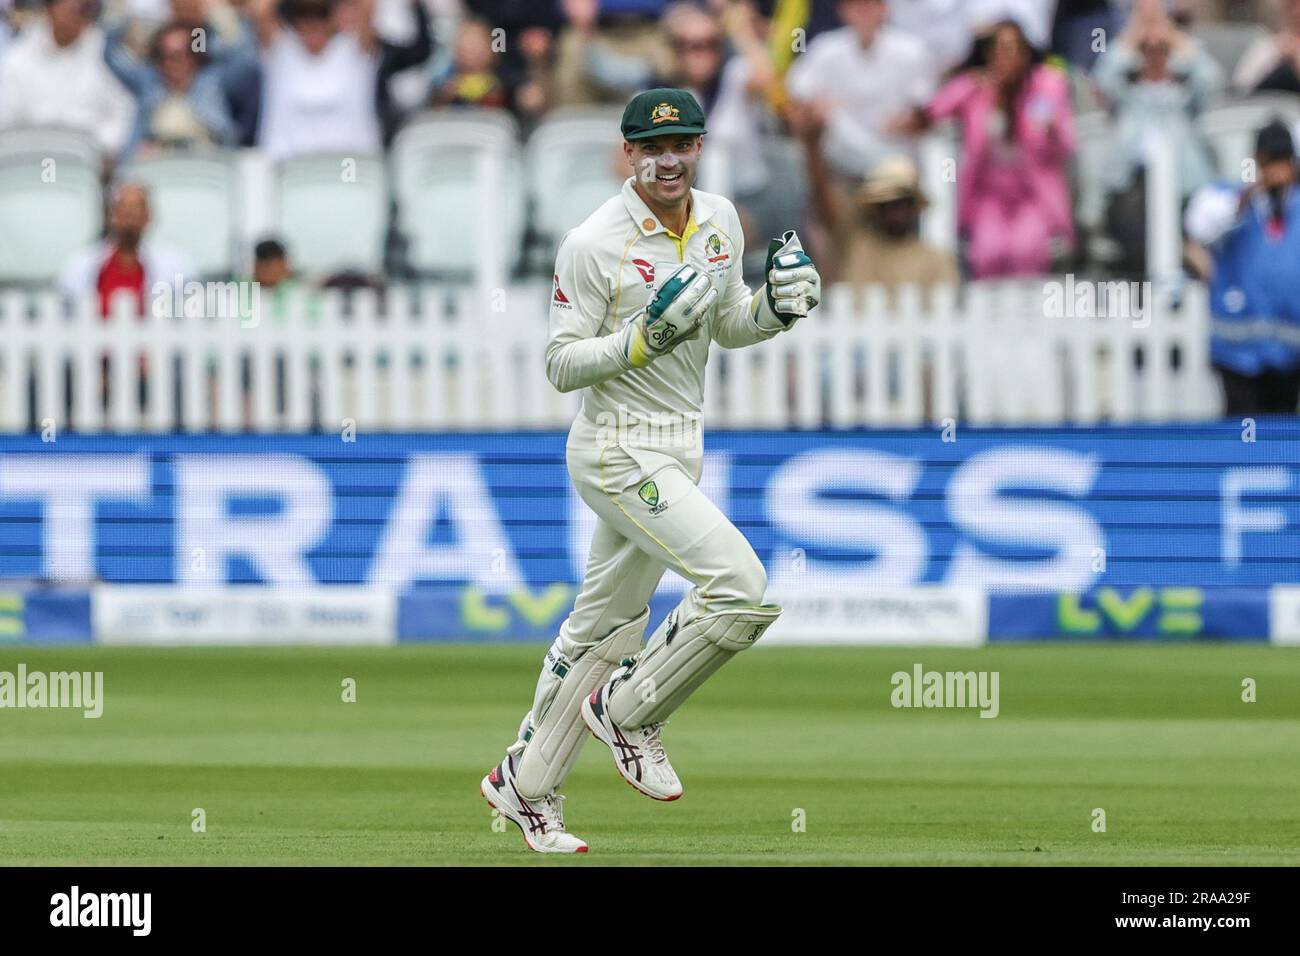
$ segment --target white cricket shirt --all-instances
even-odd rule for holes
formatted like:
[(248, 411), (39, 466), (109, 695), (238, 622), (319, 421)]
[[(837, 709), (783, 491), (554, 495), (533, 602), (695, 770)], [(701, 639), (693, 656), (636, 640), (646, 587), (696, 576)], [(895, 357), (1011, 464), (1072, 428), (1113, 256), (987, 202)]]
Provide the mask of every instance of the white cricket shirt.
[[(593, 423), (600, 415), (629, 415), (643, 418), (701, 414), (703, 407), (704, 373), (711, 341), (729, 349), (755, 344), (776, 335), (757, 326), (751, 308), (752, 291), (744, 284), (742, 270), (743, 240), (740, 221), (732, 203), (722, 196), (691, 189), (692, 214), (682, 237), (670, 232), (640, 198), (629, 177), (621, 191), (563, 237), (557, 256), (550, 311), (546, 369), (550, 382), (563, 393), (584, 387), (583, 410)], [(657, 272), (687, 262), (709, 277), (720, 294), (698, 335), (642, 369), (631, 368), (618, 331), (648, 305), (655, 292)]]

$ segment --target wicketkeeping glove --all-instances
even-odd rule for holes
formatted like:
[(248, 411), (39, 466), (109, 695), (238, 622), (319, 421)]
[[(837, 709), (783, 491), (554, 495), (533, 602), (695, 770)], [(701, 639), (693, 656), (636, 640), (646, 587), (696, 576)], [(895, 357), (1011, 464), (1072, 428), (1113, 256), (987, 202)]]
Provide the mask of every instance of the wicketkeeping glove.
[(644, 311), (633, 318), (626, 327), (624, 346), (626, 356), (633, 368), (644, 368), (685, 341), (696, 337), (706, 314), (719, 295), (709, 278), (688, 264), (678, 268), (662, 286)]
[(821, 279), (811, 259), (804, 251), (796, 232), (791, 229), (779, 239), (771, 239), (765, 268), (766, 282), (761, 299), (757, 297), (755, 319), (760, 327), (767, 331), (778, 331), (789, 328), (800, 318), (806, 315), (819, 303), (821, 294)]

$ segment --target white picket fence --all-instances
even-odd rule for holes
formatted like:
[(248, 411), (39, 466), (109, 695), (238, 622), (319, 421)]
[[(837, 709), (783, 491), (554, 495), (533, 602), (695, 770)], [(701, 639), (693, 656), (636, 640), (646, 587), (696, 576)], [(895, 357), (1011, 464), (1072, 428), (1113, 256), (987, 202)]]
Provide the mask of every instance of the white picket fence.
[[(566, 428), (577, 407), (577, 394), (557, 394), (543, 374), (550, 287), (528, 284), (485, 293), (436, 287), (392, 287), (382, 297), (371, 291), (291, 296), (276, 316), (263, 307), (257, 320), (140, 317), (125, 303), (105, 320), (89, 301), (70, 308), (52, 293), (0, 291), (0, 432), (50, 427), (80, 431), (337, 431), (353, 423), (358, 430), (417, 431)], [(707, 372), (706, 428), (911, 426), (950, 419), (977, 424), (1095, 423), (1203, 419), (1217, 415), (1221, 394), (1208, 366), (1208, 317), (1204, 287), (1187, 285), (1176, 309), (1167, 295), (1156, 295), (1140, 316), (1113, 310), (1101, 317), (1053, 316), (1044, 280), (939, 290), (928, 302), (911, 289), (890, 303), (881, 288), (831, 288), (822, 306), (794, 330), (758, 347), (730, 352), (714, 346)]]

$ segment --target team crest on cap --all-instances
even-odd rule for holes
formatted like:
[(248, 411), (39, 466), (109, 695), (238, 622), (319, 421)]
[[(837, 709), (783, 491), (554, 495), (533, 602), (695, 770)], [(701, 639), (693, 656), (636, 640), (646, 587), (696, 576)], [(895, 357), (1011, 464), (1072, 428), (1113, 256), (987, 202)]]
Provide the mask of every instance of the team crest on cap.
[(651, 123), (657, 125), (661, 123), (678, 121), (680, 118), (680, 110), (676, 107), (666, 102), (662, 102), (653, 108), (650, 115)]

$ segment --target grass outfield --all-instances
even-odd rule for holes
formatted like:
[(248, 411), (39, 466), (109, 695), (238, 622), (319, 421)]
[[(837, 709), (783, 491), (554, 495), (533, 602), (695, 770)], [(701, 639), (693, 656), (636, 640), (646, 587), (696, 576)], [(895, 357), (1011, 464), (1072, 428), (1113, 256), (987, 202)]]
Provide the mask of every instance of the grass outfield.
[[(588, 856), (559, 859), (528, 853), (513, 824), (500, 833), (478, 791), (479, 778), (502, 753), (531, 694), (542, 647), (457, 645), (361, 649), (0, 649), (0, 670), (103, 670), (106, 710), (98, 721), (69, 710), (0, 710), (0, 864), (947, 864), (1300, 864), (1300, 653), (1258, 645), (1003, 645), (979, 650), (756, 648), (723, 670), (674, 718), (664, 737), (686, 788), (682, 800), (663, 806), (640, 796), (616, 777), (608, 752), (591, 741), (566, 788), (568, 826), (592, 844)], [(929, 670), (997, 670), (1002, 714), (891, 708), (890, 674), (920, 662)], [(341, 703), (341, 681), (356, 678), (358, 702)], [(1240, 700), (1244, 677), (1258, 681), (1258, 703)], [(191, 832), (191, 809), (205, 809), (207, 833)], [(1106, 811), (1107, 832), (1092, 832), (1092, 809)], [(807, 832), (791, 829), (802, 809)]]

